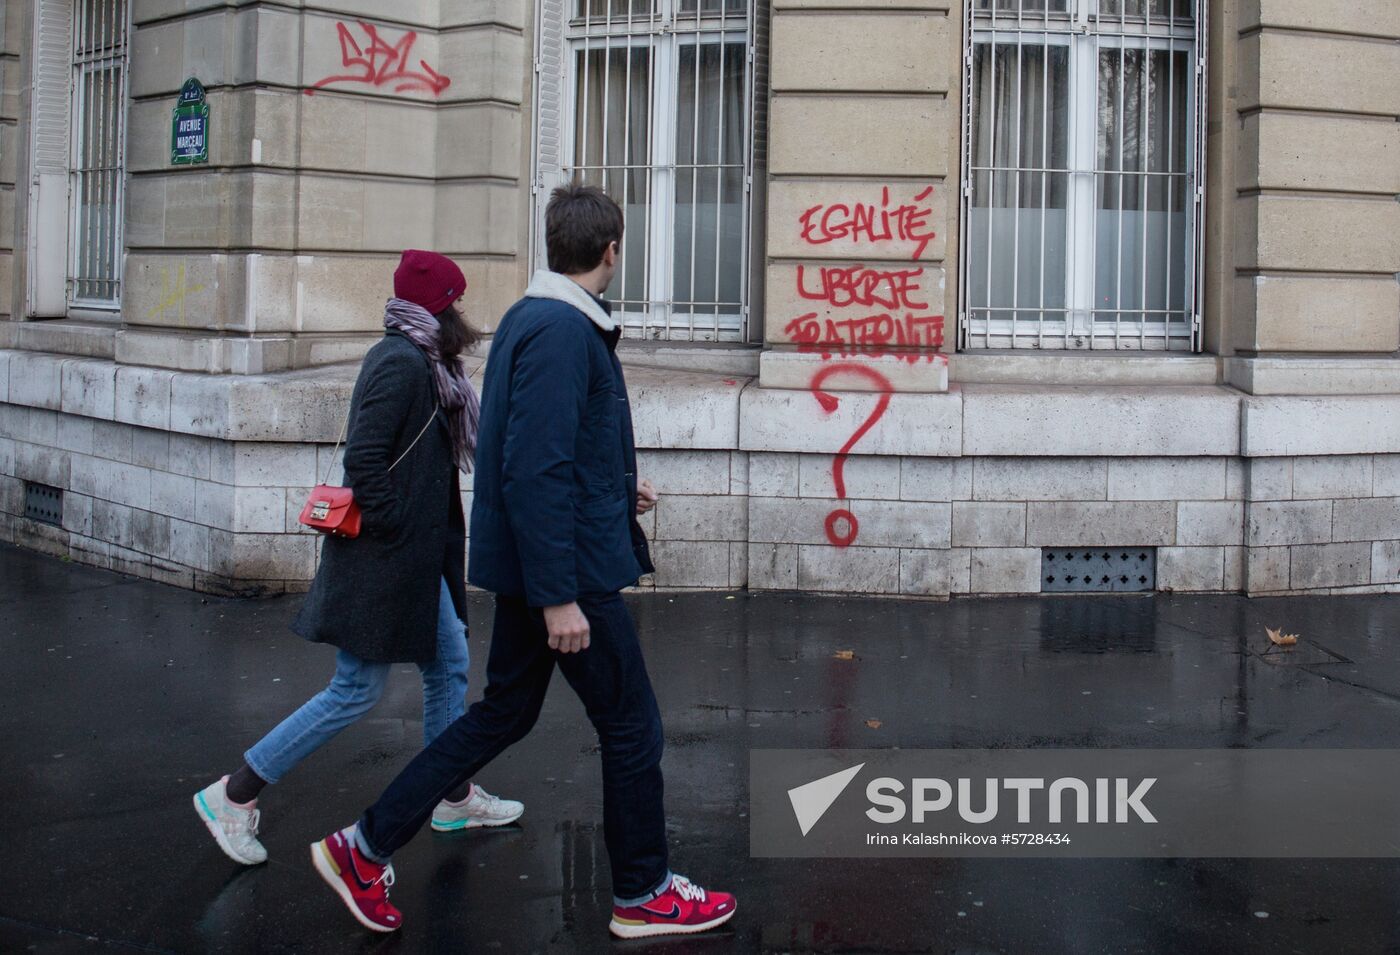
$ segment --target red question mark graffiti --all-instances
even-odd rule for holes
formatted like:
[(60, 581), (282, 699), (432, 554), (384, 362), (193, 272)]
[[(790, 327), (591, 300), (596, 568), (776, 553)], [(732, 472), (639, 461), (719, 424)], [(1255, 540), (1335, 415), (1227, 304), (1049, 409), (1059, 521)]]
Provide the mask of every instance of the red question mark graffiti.
[[(885, 413), (890, 403), (893, 386), (884, 375), (864, 365), (848, 362), (826, 365), (813, 376), (809, 387), (826, 414), (834, 413), (839, 404), (839, 398), (821, 389), (825, 381), (833, 375), (846, 372), (864, 376), (877, 386), (880, 397), (873, 411), (856, 430), (836, 454), (832, 469), (836, 496), (843, 500), (846, 496), (844, 466), (851, 450), (874, 426)], [(849, 509), (839, 508), (829, 513), (825, 520), (825, 529), (829, 542), (838, 547), (848, 547), (855, 541), (859, 530), (859, 524), (854, 514)], [(845, 531), (837, 530), (843, 522)]]

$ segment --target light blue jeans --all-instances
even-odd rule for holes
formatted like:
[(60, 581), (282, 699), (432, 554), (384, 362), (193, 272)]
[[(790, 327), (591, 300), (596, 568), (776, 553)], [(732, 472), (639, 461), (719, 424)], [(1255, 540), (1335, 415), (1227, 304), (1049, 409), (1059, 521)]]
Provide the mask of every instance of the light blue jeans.
[[(257, 775), (268, 783), (277, 783), (292, 768), (370, 710), (380, 699), (393, 664), (366, 662), (343, 650), (337, 652), (337, 669), (327, 688), (306, 702), (245, 753), (244, 760)], [(423, 682), (424, 740), (426, 746), (464, 713), (468, 679), (469, 657), (465, 626), (457, 616), (446, 581), (442, 582), (437, 628), (437, 658), (429, 664), (419, 664)]]

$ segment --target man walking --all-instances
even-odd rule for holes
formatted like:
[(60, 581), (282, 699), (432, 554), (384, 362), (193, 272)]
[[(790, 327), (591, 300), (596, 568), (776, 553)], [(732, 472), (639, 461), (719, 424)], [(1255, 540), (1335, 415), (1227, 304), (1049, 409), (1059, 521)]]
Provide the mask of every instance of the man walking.
[(497, 595), (485, 695), (407, 766), (357, 824), (311, 846), (314, 865), (362, 924), (379, 932), (399, 929), (402, 915), (388, 900), (391, 855), (417, 833), (441, 799), (533, 728), (556, 665), (582, 701), (601, 742), (606, 840), (615, 897), (610, 932), (624, 938), (706, 931), (731, 919), (737, 907), (731, 894), (708, 891), (669, 871), (660, 762), (664, 742), (660, 718), (631, 617), (619, 592), (652, 569), (645, 538), (634, 516), (655, 506), (656, 491), (637, 479), (631, 417), (620, 363), (614, 352), (622, 331), (602, 296), (614, 277), (623, 231), (623, 212), (602, 190), (574, 185), (554, 190), (545, 217), (549, 270), (536, 273), (524, 297), (504, 317), (493, 341), (484, 384), (470, 535), (469, 581)]

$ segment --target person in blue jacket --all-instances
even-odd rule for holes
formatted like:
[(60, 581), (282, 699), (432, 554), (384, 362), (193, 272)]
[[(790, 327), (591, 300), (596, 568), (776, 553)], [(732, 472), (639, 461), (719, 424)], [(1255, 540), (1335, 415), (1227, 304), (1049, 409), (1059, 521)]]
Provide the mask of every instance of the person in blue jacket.
[(536, 272), (524, 296), (503, 318), (493, 341), (484, 380), (469, 540), (469, 581), (495, 594), (496, 609), (485, 695), (409, 764), (356, 823), (311, 846), (313, 864), (358, 920), (371, 930), (398, 930), (403, 915), (387, 899), (393, 872), (389, 858), (422, 828), (437, 802), (531, 730), (537, 720), (553, 670), (558, 667), (583, 704), (601, 742), (605, 836), (612, 872), (614, 907), (609, 931), (623, 938), (706, 931), (727, 922), (737, 910), (733, 895), (704, 889), (669, 870), (660, 761), (664, 744), (660, 717), (634, 625), (619, 591), (654, 569), (636, 516), (653, 508), (658, 496), (648, 481), (638, 482), (631, 413), (616, 347), (622, 330), (602, 296), (614, 278), (623, 231), (622, 209), (599, 188), (574, 185), (554, 190), (545, 213), (548, 271)]

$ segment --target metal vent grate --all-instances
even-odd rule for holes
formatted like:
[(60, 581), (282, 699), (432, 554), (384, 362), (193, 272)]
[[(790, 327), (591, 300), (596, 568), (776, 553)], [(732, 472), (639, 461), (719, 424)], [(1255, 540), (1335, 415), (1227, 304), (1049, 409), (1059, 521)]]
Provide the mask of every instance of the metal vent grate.
[(1137, 592), (1155, 590), (1156, 548), (1120, 548), (1044, 548), (1042, 554), (1041, 592)]
[(25, 482), (25, 518), (41, 522), (61, 526), (63, 515), (63, 493), (61, 489), (41, 484)]

